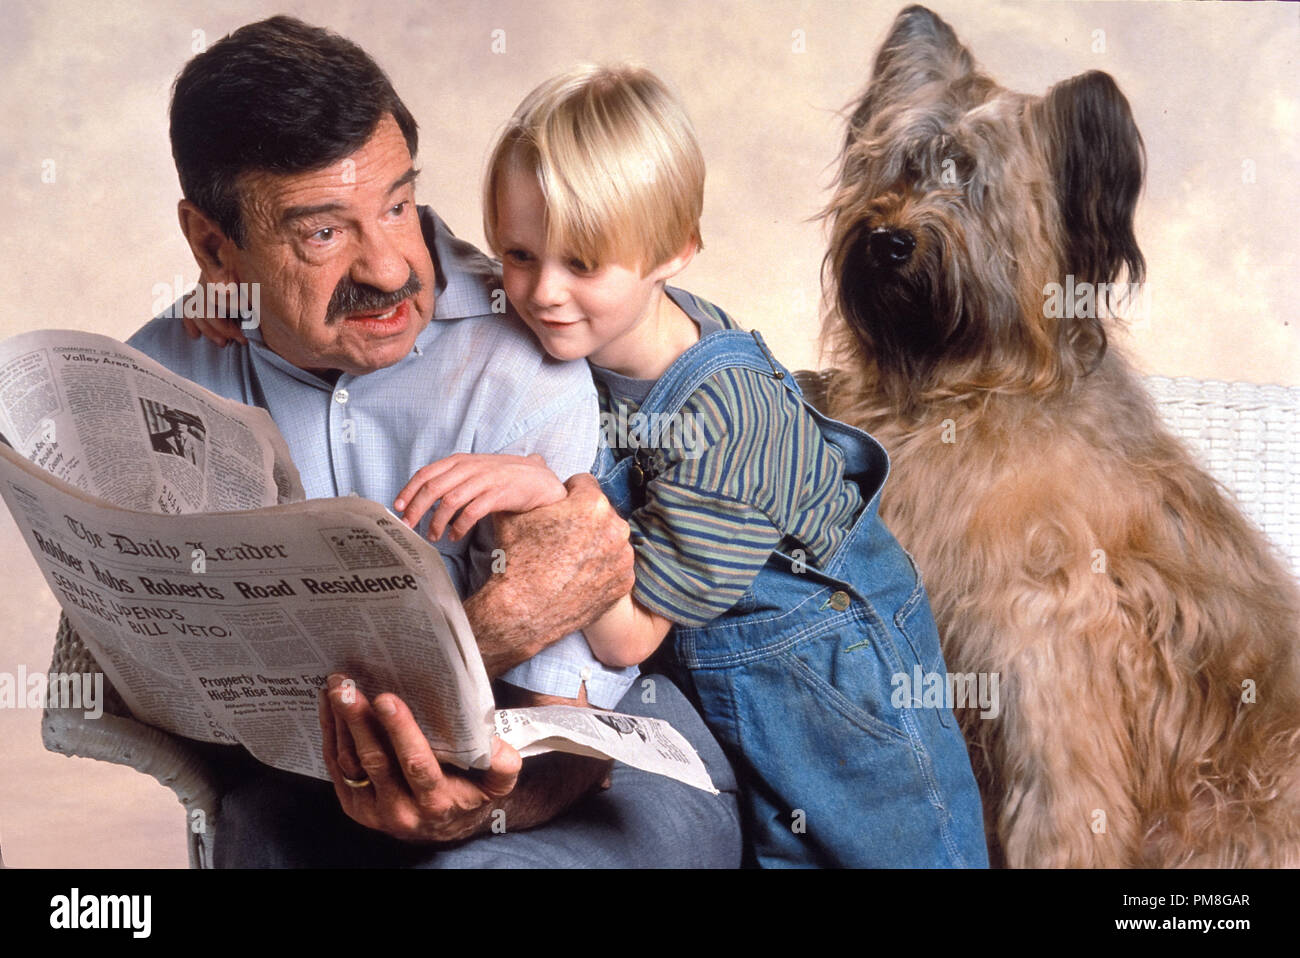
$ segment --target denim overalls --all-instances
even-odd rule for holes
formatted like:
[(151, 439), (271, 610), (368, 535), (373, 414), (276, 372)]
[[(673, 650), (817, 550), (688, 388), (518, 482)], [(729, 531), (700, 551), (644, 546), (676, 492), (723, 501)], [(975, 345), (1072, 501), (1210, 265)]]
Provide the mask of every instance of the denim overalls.
[[(805, 402), (826, 440), (843, 452), (846, 477), (855, 481), (866, 504), (847, 537), (821, 571), (794, 556), (776, 550), (732, 610), (702, 627), (676, 626), (669, 636), (671, 663), (737, 768), (745, 814), (747, 859), (761, 866), (943, 867), (988, 865), (981, 806), (964, 741), (949, 708), (921, 707), (921, 689), (912, 687), (908, 708), (890, 704), (899, 675), (915, 686), (916, 673), (946, 673), (928, 598), (912, 561), (878, 518), (879, 496), (890, 466), (886, 452), (869, 434), (825, 417)], [(747, 367), (772, 377), (803, 401), (794, 377), (776, 362), (757, 333), (725, 329), (705, 336), (676, 360), (653, 387), (639, 411), (672, 415), (710, 375), (728, 366)], [(624, 518), (641, 505), (656, 470), (654, 450), (621, 451), (621, 460), (607, 449), (602, 454), (600, 485)]]

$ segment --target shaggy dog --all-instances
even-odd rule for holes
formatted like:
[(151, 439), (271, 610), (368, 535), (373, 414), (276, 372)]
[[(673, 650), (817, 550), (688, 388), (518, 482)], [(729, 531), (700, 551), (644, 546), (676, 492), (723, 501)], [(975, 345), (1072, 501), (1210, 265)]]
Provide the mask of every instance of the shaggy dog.
[(1268, 542), (1165, 427), (1131, 367), (1107, 344), (1106, 321), (1145, 272), (1131, 221), (1143, 178), (1144, 150), (1127, 102), (1109, 75), (1092, 71), (1057, 84), (1041, 98), (1009, 92), (981, 73), (947, 24), (923, 7), (900, 12), (849, 123), (835, 194), (826, 211), (832, 239), (825, 263), (826, 338), (836, 370), (823, 383), (828, 410), (880, 438), (894, 462), (881, 514), (924, 571), (951, 672), (999, 675), (1001, 702), (996, 718), (982, 720), (975, 708), (958, 709), (983, 794), (993, 860), (1012, 866), (1263, 866), (1300, 865), (1300, 593)]

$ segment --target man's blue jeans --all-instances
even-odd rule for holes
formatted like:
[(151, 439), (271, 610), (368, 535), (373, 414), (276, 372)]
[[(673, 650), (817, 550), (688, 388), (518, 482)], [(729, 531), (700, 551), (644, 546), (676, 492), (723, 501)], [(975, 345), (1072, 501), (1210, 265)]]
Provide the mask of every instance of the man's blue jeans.
[[(342, 813), (331, 785), (262, 766), (223, 795), (214, 855), (216, 867), (405, 867), (428, 868), (546, 867), (737, 867), (741, 860), (741, 839), (735, 777), (719, 746), (680, 691), (662, 675), (640, 677), (619, 704), (617, 711), (665, 719), (689, 740), (703, 760), (720, 795), (715, 796), (667, 778), (615, 763), (610, 789), (596, 791), (551, 822), (529, 830), (482, 835), (452, 847), (419, 846), (397, 841), (357, 824)], [(654, 702), (642, 702), (650, 688)]]

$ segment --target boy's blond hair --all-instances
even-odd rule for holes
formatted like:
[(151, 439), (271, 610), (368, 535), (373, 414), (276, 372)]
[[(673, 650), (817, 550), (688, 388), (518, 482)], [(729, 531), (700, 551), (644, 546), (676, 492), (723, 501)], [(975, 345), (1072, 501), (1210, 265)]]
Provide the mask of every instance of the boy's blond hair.
[(678, 255), (692, 242), (701, 247), (699, 230), (705, 174), (703, 157), (690, 122), (679, 102), (656, 76), (642, 67), (626, 66), (585, 66), (543, 82), (524, 99), (499, 139), (490, 157), (484, 188), (484, 230), (490, 247), (498, 256), (496, 186), (508, 168), (535, 174), (546, 202), (547, 246), (595, 265), (612, 262), (639, 267), (642, 275)]

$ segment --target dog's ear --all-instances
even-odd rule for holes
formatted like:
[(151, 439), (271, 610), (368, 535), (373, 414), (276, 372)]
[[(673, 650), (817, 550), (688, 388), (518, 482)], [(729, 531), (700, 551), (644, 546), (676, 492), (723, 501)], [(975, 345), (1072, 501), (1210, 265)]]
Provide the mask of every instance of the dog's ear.
[(1114, 282), (1124, 268), (1130, 283), (1142, 282), (1146, 265), (1133, 230), (1134, 214), (1143, 179), (1145, 162), (1144, 146), (1127, 101), (1110, 75), (1092, 70), (1053, 86), (1036, 108), (1036, 120), (1044, 134), (1065, 234), (1063, 269), (1078, 280), (1096, 284)]
[(876, 58), (869, 86), (854, 110), (849, 126), (849, 140), (866, 127), (876, 112), (884, 105), (910, 99), (918, 89), (933, 83), (949, 84), (974, 71), (974, 60), (970, 53), (958, 40), (953, 30), (945, 21), (923, 6), (915, 5), (906, 8), (899, 13)]

